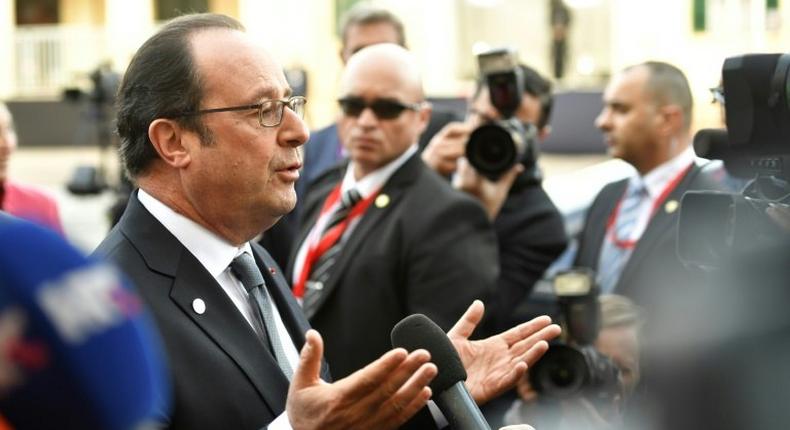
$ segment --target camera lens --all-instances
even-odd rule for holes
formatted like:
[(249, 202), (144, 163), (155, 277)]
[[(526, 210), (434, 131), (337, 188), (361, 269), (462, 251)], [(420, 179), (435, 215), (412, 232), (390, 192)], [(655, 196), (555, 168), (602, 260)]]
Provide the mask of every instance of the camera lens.
[(546, 353), (534, 366), (530, 371), (530, 381), (535, 390), (557, 398), (568, 397), (580, 391), (588, 379), (588, 371), (585, 358), (579, 350), (565, 345), (552, 345)]
[(480, 173), (492, 179), (497, 179), (515, 164), (518, 156), (518, 149), (517, 144), (513, 137), (512, 132), (501, 126), (494, 124), (486, 124), (474, 130), (470, 136), (466, 148), (466, 156), (471, 165)]

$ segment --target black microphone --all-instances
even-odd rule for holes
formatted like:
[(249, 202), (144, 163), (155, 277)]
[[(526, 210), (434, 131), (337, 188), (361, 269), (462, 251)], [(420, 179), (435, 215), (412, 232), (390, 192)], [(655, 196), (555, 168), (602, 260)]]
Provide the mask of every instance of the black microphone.
[(438, 373), (430, 385), (434, 394), (433, 399), (445, 416), (453, 429), (464, 430), (491, 430), (477, 405), (464, 385), (467, 375), (460, 358), (454, 347), (444, 331), (431, 320), (423, 314), (413, 314), (400, 321), (392, 330), (391, 337), (393, 347), (402, 347), (409, 351), (420, 349), (426, 349), (431, 355), (431, 360), (437, 365)]

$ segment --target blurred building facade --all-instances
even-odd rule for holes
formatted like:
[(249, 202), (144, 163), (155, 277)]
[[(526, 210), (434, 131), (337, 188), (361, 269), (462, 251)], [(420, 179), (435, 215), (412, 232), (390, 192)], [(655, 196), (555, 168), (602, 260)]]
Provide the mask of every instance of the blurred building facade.
[[(307, 72), (308, 120), (313, 128), (332, 121), (336, 112), (335, 99), (340, 68), (338, 20), (342, 12), (360, 0), (0, 0), (0, 99), (58, 100), (66, 86), (87, 86), (89, 73), (104, 61), (121, 73), (137, 47), (165, 20), (183, 11), (211, 11), (235, 16), (263, 41), (286, 68), (299, 68)], [(611, 73), (627, 65), (650, 59), (666, 60), (680, 66), (689, 76), (698, 104), (698, 126), (707, 126), (718, 121), (718, 113), (707, 105), (709, 87), (716, 85), (724, 57), (750, 52), (780, 52), (788, 50), (783, 41), (790, 40), (790, 5), (776, 0), (564, 0), (569, 11), (567, 72), (559, 84), (559, 88), (601, 88)], [(476, 70), (473, 52), (477, 49), (507, 45), (515, 47), (524, 61), (550, 76), (551, 25), (549, 0), (374, 0), (366, 2), (390, 9), (405, 21), (408, 45), (422, 60), (426, 89), (430, 96), (462, 97), (470, 93)]]

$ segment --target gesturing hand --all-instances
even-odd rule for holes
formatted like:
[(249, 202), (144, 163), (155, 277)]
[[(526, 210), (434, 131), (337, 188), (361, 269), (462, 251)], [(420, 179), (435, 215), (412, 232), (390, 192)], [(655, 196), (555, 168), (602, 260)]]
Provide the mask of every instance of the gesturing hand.
[(459, 354), (467, 372), (466, 386), (475, 401), (481, 405), (513, 387), (524, 374), (529, 366), (533, 365), (548, 349), (548, 341), (559, 335), (561, 331), (559, 326), (551, 323), (549, 316), (541, 316), (483, 340), (471, 341), (468, 338), (482, 319), (484, 311), (483, 303), (476, 300), (448, 333), (449, 337)]
[(321, 358), (323, 354), (323, 342), (318, 332), (311, 330), (306, 333), (306, 341), (300, 355), (300, 360), (289, 389), (286, 410), (293, 429), (394, 429), (404, 423), (426, 404), (432, 393), (427, 385), (437, 373), (437, 367), (429, 362), (430, 356), (426, 350), (417, 350), (409, 354), (403, 349), (394, 349), (362, 369), (345, 378), (330, 384), (320, 379)]

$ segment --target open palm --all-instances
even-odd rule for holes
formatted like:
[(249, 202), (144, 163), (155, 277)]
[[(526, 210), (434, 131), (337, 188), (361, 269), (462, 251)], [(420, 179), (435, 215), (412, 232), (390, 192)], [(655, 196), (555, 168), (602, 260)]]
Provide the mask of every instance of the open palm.
[(558, 336), (561, 331), (559, 326), (552, 324), (549, 316), (542, 316), (485, 339), (473, 341), (468, 339), (483, 317), (484, 309), (482, 302), (476, 300), (447, 334), (459, 354), (467, 372), (466, 386), (478, 405), (482, 405), (513, 387), (524, 374), (529, 366), (533, 365), (548, 349), (548, 341)]

